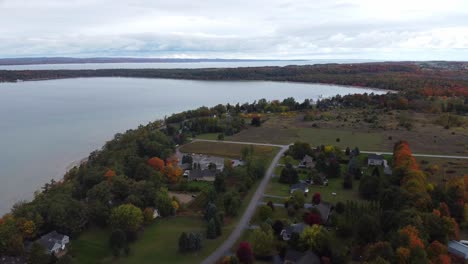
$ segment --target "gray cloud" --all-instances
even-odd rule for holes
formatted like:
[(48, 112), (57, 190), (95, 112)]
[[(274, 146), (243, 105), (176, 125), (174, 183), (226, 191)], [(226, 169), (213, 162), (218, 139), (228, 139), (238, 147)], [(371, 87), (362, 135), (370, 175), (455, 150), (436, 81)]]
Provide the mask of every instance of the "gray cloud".
[(147, 0), (0, 0), (0, 57), (41, 56), (137, 56), (170, 57), (277, 58), (287, 59), (318, 58), (332, 58), (403, 59), (449, 59), (468, 60), (468, 3), (464, 0), (447, 0), (443, 2), (430, 0), (359, 1), (343, 0), (318, 1), (306, 0), (239, 0), (235, 1), (209, 0), (200, 1), (178, 0), (167, 1)]

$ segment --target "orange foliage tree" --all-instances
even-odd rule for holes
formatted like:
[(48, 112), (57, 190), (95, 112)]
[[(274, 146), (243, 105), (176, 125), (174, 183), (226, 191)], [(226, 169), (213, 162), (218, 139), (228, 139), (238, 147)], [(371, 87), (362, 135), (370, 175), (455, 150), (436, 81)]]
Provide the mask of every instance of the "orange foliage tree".
[(177, 183), (182, 175), (182, 170), (176, 166), (172, 165), (173, 164), (168, 164), (164, 169), (164, 174), (167, 178), (170, 183)]
[(163, 171), (165, 167), (164, 161), (161, 159), (157, 157), (154, 157), (148, 160), (148, 165), (152, 167), (154, 169), (158, 171)]
[(104, 175), (104, 176), (109, 182), (113, 179), (112, 178), (116, 176), (115, 170), (114, 172), (112, 169), (108, 169)]

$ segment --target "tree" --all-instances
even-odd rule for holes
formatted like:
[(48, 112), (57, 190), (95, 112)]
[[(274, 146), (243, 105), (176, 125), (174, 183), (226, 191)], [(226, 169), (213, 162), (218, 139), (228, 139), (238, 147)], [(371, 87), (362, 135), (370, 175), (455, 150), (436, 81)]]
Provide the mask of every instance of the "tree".
[(165, 166), (165, 164), (163, 160), (157, 157), (154, 157), (148, 160), (148, 165), (149, 165), (154, 169), (158, 171), (163, 171)]
[(166, 164), (168, 165), (163, 169), (164, 174), (170, 183), (177, 183), (180, 179), (183, 173), (181, 169), (177, 167), (178, 166), (171, 163), (170, 164)]
[(50, 261), (50, 255), (46, 254), (46, 250), (41, 244), (37, 243), (33, 243), (29, 252), (28, 257), (28, 263), (35, 264), (48, 264)]
[(255, 116), (253, 117), (252, 117), (251, 121), (251, 125), (254, 126), (258, 127), (261, 126), (261, 120), (260, 116)]
[(300, 235), (300, 243), (306, 248), (310, 249), (318, 254), (323, 255), (330, 247), (330, 235), (326, 229), (319, 225), (307, 226)]
[(321, 217), (319, 213), (313, 212), (309, 212), (304, 215), (304, 222), (311, 226), (316, 225), (320, 225), (321, 223)]
[(179, 238), (178, 242), (179, 250), (180, 252), (184, 252), (188, 251), (189, 247), (189, 242), (190, 244), (187, 234), (184, 232), (183, 231)]
[(327, 170), (327, 176), (330, 178), (340, 178), (341, 176), (341, 167), (339, 163), (336, 159), (332, 159), (330, 162), (330, 163)]
[(241, 205), (241, 201), (239, 195), (235, 192), (229, 192), (225, 194), (223, 199), (225, 212), (229, 216), (235, 216), (237, 215)]
[(368, 245), (364, 255), (364, 259), (367, 261), (371, 261), (375, 260), (380, 257), (381, 258), (385, 260), (390, 261), (393, 259), (394, 255), (393, 249), (390, 243), (388, 242), (384, 242), (380, 241), (373, 244)]
[(217, 237), (216, 232), (216, 228), (215, 223), (213, 218), (208, 222), (207, 229), (207, 238), (210, 239), (215, 239)]
[(249, 243), (247, 242), (241, 242), (236, 252), (236, 254), (240, 262), (245, 264), (249, 264), (253, 263), (253, 255), (251, 247)]
[(109, 244), (114, 256), (119, 256), (122, 249), (124, 249), (127, 245), (127, 238), (126, 234), (123, 230), (119, 229), (116, 229), (112, 231), (109, 241)]
[(315, 192), (312, 198), (312, 203), (315, 205), (317, 205), (321, 203), (321, 195), (318, 191), (316, 194)]
[(312, 150), (310, 146), (310, 144), (303, 142), (296, 142), (288, 148), (288, 155), (292, 156), (294, 159), (298, 159), (299, 160), (304, 158), (304, 156), (313, 154), (312, 153)]
[(284, 228), (284, 226), (283, 222), (279, 220), (275, 220), (272, 226), (272, 228), (276, 236), (279, 236), (281, 232)]
[(124, 204), (117, 207), (112, 210), (110, 218), (110, 222), (111, 226), (115, 229), (121, 229), (127, 232), (136, 232), (141, 226), (143, 222), (143, 214), (141, 210), (137, 207), (131, 204)]
[(104, 177), (109, 181), (107, 182), (111, 182), (113, 177), (117, 176), (116, 175), (115, 171), (114, 171), (110, 169), (108, 169), (104, 175)]
[(279, 182), (289, 184), (294, 184), (298, 182), (299, 178), (297, 170), (290, 164), (286, 164), (284, 168), (282, 170), (280, 175)]
[(297, 209), (301, 209), (304, 208), (305, 200), (304, 192), (303, 192), (299, 190), (294, 192), (293, 193), (288, 203), (288, 207), (291, 206), (297, 210)]
[(224, 174), (222, 173), (215, 175), (215, 179), (213, 183), (213, 184), (217, 193), (221, 193), (226, 191), (226, 178)]
[(270, 226), (268, 226), (264, 228), (258, 228), (253, 231), (253, 235), (252, 248), (255, 255), (260, 256), (271, 256), (273, 253), (275, 240), (274, 236), (273, 231)]
[(348, 173), (347, 173), (344, 178), (343, 181), (343, 188), (346, 189), (351, 189), (353, 188), (352, 175)]
[(379, 183), (379, 177), (374, 177), (370, 175), (367, 175), (360, 180), (359, 191), (360, 195), (365, 199), (372, 200), (378, 199), (380, 181)]
[(151, 224), (149, 223), (153, 222), (154, 218), (153, 219), (154, 213), (154, 209), (149, 207), (148, 207), (143, 210), (144, 223), (147, 224)]
[(272, 208), (267, 205), (262, 205), (258, 208), (259, 212), (258, 214), (260, 219), (263, 222), (268, 219), (272, 217), (273, 213)]
[(213, 203), (209, 202), (206, 207), (205, 210), (204, 215), (204, 219), (207, 221), (209, 221), (218, 215), (218, 211), (216, 205)]
[(223, 133), (219, 133), (221, 134), (218, 134), (217, 139), (220, 140), (224, 140), (224, 138), (225, 138)]
[(172, 200), (169, 196), (167, 189), (163, 188), (161, 188), (157, 193), (156, 191), (155, 199), (154, 203), (160, 214), (164, 217), (174, 214), (174, 209), (172, 204)]
[(381, 232), (379, 222), (376, 218), (370, 215), (367, 214), (362, 216), (360, 220), (357, 224), (356, 234), (357, 236), (357, 240), (363, 245), (376, 241), (380, 235)]

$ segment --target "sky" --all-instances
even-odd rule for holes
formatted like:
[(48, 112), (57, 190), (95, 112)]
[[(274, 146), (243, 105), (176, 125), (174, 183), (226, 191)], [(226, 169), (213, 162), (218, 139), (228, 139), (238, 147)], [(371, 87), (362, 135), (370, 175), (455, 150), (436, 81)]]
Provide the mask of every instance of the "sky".
[(152, 57), (177, 58), (273, 59), (364, 59), (387, 60), (468, 60), (468, 0), (394, 0), (390, 1), (378, 0), (237, 0), (170, 0), (166, 1), (154, 0), (0, 0), (0, 58), (21, 57), (47, 57), (62, 56), (85, 57)]

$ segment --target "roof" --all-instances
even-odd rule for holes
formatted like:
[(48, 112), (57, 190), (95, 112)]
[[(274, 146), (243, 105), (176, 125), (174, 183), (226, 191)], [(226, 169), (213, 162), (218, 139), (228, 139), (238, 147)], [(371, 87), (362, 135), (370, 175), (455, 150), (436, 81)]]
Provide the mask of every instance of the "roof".
[(318, 256), (310, 250), (305, 252), (301, 252), (296, 250), (290, 249), (288, 249), (285, 256), (285, 261), (300, 264), (320, 264), (320, 260)]
[(373, 154), (369, 154), (368, 157), (369, 160), (384, 160), (384, 156), (383, 155)]
[(4, 256), (0, 256), (0, 264), (25, 264), (27, 263), (27, 259), (26, 261), (25, 257), (20, 256), (18, 257)]
[(468, 246), (465, 245), (457, 241), (449, 241), (448, 244), (448, 251), (453, 254), (465, 258), (463, 259), (468, 260)]
[(53, 231), (49, 233), (44, 235), (39, 239), (36, 242), (40, 244), (44, 247), (49, 251), (53, 250), (54, 249), (56, 244), (62, 245), (62, 240), (68, 236), (59, 233), (55, 231)]
[(298, 234), (302, 233), (302, 232), (308, 225), (304, 223), (298, 223), (296, 224), (292, 224), (289, 226), (285, 228), (285, 232), (290, 235), (293, 233), (298, 233)]
[(308, 188), (308, 184), (301, 182), (299, 182), (299, 183), (291, 185), (290, 189), (291, 191), (299, 189), (305, 192)]
[(219, 171), (221, 170), (216, 170), (202, 169), (204, 170), (197, 169), (193, 169), (195, 170), (191, 170), (188, 177), (192, 179), (200, 179), (206, 177), (215, 177), (217, 173), (221, 172)]

